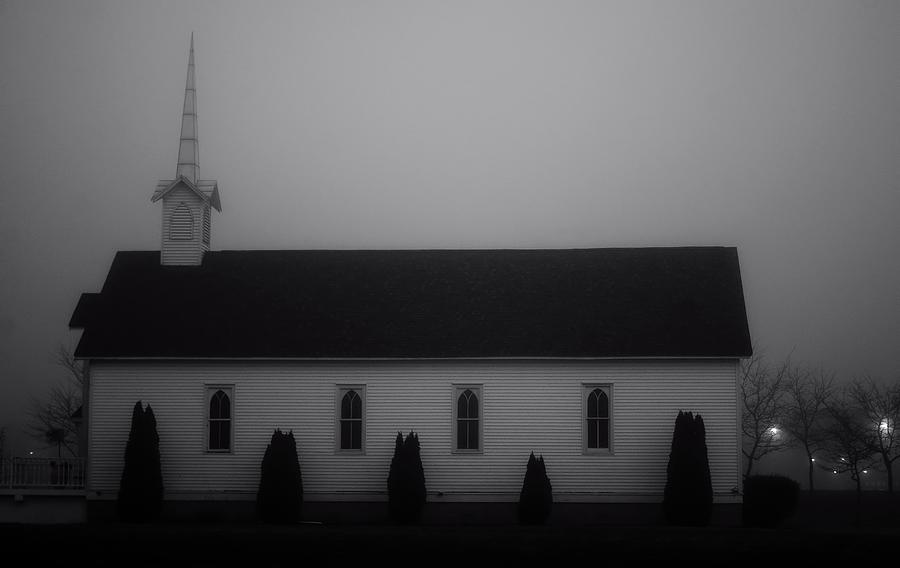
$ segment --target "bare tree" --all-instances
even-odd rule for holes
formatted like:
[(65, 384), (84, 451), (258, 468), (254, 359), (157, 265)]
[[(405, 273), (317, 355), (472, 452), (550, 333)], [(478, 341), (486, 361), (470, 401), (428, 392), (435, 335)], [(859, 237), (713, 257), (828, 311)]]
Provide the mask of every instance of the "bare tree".
[(809, 492), (814, 492), (815, 455), (825, 450), (827, 406), (833, 393), (834, 376), (823, 371), (800, 367), (789, 369), (785, 387), (786, 394), (783, 426), (790, 435), (793, 444), (802, 448), (806, 453), (808, 469)]
[(839, 397), (834, 397), (828, 407), (828, 424), (826, 428), (826, 450), (829, 454), (832, 463), (829, 467), (835, 474), (848, 473), (856, 486), (857, 504), (857, 521), (858, 521), (862, 487), (861, 482), (861, 474), (877, 464), (877, 453), (876, 431), (871, 425), (865, 414), (855, 403), (849, 390), (845, 389)]
[(45, 400), (35, 400), (29, 413), (26, 430), (32, 437), (43, 442), (47, 446), (55, 446), (60, 458), (64, 450), (72, 456), (77, 456), (77, 447), (78, 431), (73, 416), (82, 405), (82, 394), (83, 372), (81, 362), (75, 360), (71, 351), (61, 346), (56, 354), (55, 362), (66, 371), (65, 379), (50, 388)]
[(745, 478), (751, 474), (754, 463), (765, 455), (782, 450), (786, 447), (780, 434), (778, 426), (784, 412), (784, 387), (790, 367), (788, 359), (779, 368), (772, 370), (763, 361), (762, 356), (755, 356), (741, 363), (741, 393), (743, 405), (742, 418), (742, 432), (744, 440), (742, 451), (747, 460)]
[(900, 440), (896, 439), (896, 428), (900, 421), (900, 384), (896, 383), (886, 386), (880, 384), (871, 377), (855, 380), (850, 387), (848, 394), (863, 413), (868, 425), (875, 433), (875, 444), (876, 450), (881, 459), (887, 474), (888, 491), (893, 493), (893, 462), (900, 458)]

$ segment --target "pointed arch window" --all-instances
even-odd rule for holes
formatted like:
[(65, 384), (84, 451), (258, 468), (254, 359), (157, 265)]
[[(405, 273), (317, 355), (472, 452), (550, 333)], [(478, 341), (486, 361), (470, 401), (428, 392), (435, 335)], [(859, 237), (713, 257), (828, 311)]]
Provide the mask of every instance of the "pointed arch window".
[(193, 238), (194, 224), (193, 214), (186, 204), (182, 202), (174, 210), (170, 218), (169, 232), (170, 240), (190, 240)]
[(482, 414), (481, 410), (482, 390), (480, 385), (454, 386), (454, 451), (464, 453), (480, 453), (482, 449)]
[(211, 452), (230, 452), (232, 448), (232, 428), (233, 424), (232, 401), (233, 391), (231, 387), (209, 387), (207, 391), (208, 407), (208, 425), (207, 450)]
[(365, 388), (362, 384), (352, 386), (339, 386), (337, 392), (337, 402), (336, 447), (338, 451), (363, 452), (365, 445)]
[(585, 394), (583, 403), (584, 413), (584, 450), (589, 453), (598, 452), (608, 453), (611, 449), (612, 431), (611, 410), (611, 387), (607, 385), (585, 385), (584, 390)]

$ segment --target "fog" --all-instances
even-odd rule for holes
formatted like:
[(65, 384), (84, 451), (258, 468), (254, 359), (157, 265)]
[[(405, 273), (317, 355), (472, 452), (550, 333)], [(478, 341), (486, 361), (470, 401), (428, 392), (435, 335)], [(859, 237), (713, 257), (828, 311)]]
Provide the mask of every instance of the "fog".
[(525, 248), (711, 245), (738, 246), (754, 348), (774, 361), (784, 358), (828, 368), (845, 380), (864, 373), (900, 381), (900, 159), (900, 83), (898, 73), (900, 2), (822, 0), (635, 2), (515, 1), (241, 2), (35, 1), (0, 1), (0, 419), (16, 452), (34, 444), (19, 435), (28, 403), (65, 375), (52, 361), (60, 343), (74, 347), (79, 335), (66, 327), (81, 292), (99, 291), (115, 250), (159, 250), (160, 206), (149, 202), (157, 180), (174, 175), (190, 34), (195, 33), (201, 175), (218, 181), (224, 212), (213, 217), (213, 249), (396, 248)]

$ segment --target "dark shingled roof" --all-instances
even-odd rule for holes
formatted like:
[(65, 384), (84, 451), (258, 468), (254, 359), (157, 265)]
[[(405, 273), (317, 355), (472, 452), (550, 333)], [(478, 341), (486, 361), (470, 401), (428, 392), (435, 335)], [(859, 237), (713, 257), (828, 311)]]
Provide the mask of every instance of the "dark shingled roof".
[(75, 355), (80, 358), (126, 357), (177, 358), (406, 358), (565, 357), (743, 357), (752, 354), (736, 248), (689, 247), (685, 248), (486, 250), (333, 250), (208, 252), (200, 267), (160, 266), (158, 252), (118, 252), (100, 294), (84, 294), (69, 325), (85, 328)]

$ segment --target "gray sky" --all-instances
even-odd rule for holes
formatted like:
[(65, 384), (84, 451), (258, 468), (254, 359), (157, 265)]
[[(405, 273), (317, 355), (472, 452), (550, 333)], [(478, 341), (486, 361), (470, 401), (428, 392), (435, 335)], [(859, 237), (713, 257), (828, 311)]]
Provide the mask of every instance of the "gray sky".
[(728, 245), (738, 246), (754, 346), (770, 355), (826, 367), (845, 377), (863, 373), (900, 378), (900, 65), (900, 2), (803, 0), (692, 1), (519, 1), (197, 2), (0, 0), (0, 423), (19, 428), (22, 408), (64, 374), (51, 361), (56, 346), (78, 340), (66, 325), (81, 291), (99, 291), (116, 250), (158, 250), (161, 210), (149, 201), (157, 180), (174, 175), (190, 32), (195, 34), (202, 177), (218, 179), (224, 212), (213, 219), (213, 248), (482, 248)]

